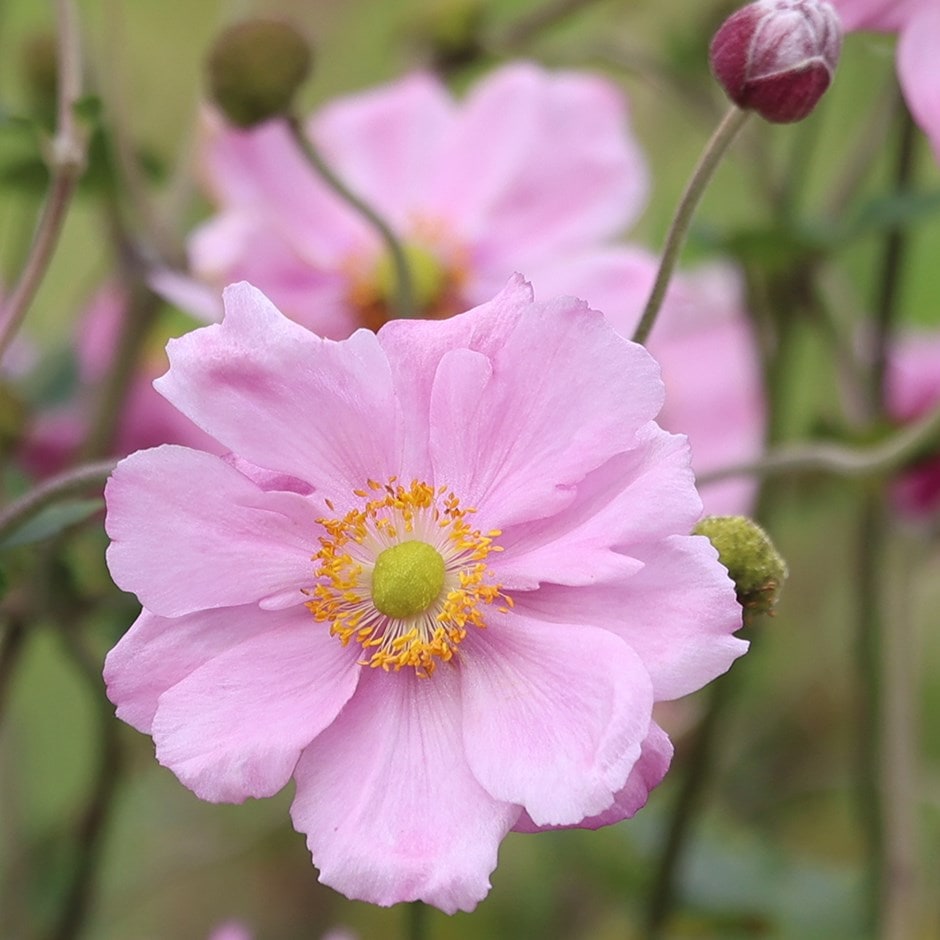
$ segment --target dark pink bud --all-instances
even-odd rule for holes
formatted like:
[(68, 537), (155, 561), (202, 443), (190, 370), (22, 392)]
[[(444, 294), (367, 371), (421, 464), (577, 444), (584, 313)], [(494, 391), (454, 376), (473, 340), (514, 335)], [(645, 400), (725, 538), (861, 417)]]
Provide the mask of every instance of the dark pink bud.
[(841, 22), (833, 6), (824, 0), (757, 0), (734, 13), (725, 21), (714, 36), (710, 49), (711, 69), (731, 100), (741, 108), (754, 110), (767, 120), (776, 123), (787, 123), (801, 120), (809, 114), (830, 84), (840, 52), (843, 32)]

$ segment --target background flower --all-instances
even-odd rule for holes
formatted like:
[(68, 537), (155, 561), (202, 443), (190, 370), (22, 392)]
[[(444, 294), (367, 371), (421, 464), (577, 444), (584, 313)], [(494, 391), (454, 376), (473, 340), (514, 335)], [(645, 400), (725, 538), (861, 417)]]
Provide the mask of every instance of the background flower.
[[(247, 284), (227, 289), (225, 320), (170, 343), (171, 370), (157, 384), (168, 399), (240, 458), (234, 461), (175, 446), (140, 452), (121, 463), (108, 485), (109, 566), (118, 585), (137, 594), (145, 610), (105, 663), (108, 690), (120, 717), (154, 737), (158, 758), (200, 797), (218, 802), (272, 795), (294, 777), (293, 821), (304, 832), (323, 881), (350, 895), (384, 905), (419, 898), (449, 911), (471, 908), (487, 892), (499, 842), (509, 829), (604, 825), (634, 814), (666, 771), (672, 747), (651, 717), (652, 703), (689, 693), (725, 670), (746, 646), (730, 634), (741, 625), (733, 588), (709, 541), (687, 534), (700, 514), (684, 441), (654, 424), (663, 396), (656, 365), (645, 350), (618, 337), (601, 315), (569, 298), (535, 304), (529, 287), (517, 277), (494, 301), (445, 322), (399, 320), (336, 344), (293, 324)], [(442, 557), (447, 580), (427, 607), (394, 613), (379, 601), (379, 558), (403, 542), (428, 544)]]
[(898, 33), (897, 62), (898, 77), (912, 115), (929, 137), (936, 157), (940, 162), (940, 65), (936, 52), (940, 45), (940, 5), (934, 0), (831, 0), (841, 17), (847, 31), (862, 30), (893, 32)]
[[(612, 82), (586, 73), (550, 72), (532, 64), (518, 63), (492, 71), (458, 105), (438, 78), (421, 72), (379, 89), (335, 100), (311, 118), (306, 127), (326, 159), (350, 187), (387, 219), (406, 247), (425, 317), (444, 317), (490, 298), (516, 270), (524, 273), (540, 296), (575, 295), (603, 311), (626, 337), (638, 321), (658, 263), (653, 253), (612, 241), (636, 221), (649, 195), (648, 170), (630, 129), (624, 97)], [(213, 292), (165, 272), (156, 279), (162, 290), (183, 305), (215, 317), (219, 288), (242, 277), (264, 289), (287, 315), (327, 337), (345, 338), (359, 325), (377, 329), (390, 315), (391, 271), (375, 233), (313, 173), (283, 124), (274, 121), (248, 132), (229, 127), (215, 114), (207, 114), (201, 156), (202, 175), (220, 211), (193, 234), (189, 243), (192, 270)], [(675, 279), (652, 345), (667, 369), (666, 426), (690, 435), (697, 472), (757, 456), (763, 437), (763, 401), (758, 370), (737, 279), (726, 268)], [(738, 480), (704, 494), (710, 513), (737, 513), (749, 510), (754, 485)], [(718, 424), (714, 418), (731, 404), (736, 420)], [(691, 342), (702, 343), (702, 356), (687, 355)]]

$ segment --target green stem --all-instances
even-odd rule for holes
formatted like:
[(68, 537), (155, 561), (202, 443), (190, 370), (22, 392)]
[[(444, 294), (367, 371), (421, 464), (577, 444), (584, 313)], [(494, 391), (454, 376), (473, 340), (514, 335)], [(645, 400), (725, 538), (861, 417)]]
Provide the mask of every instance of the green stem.
[(857, 617), (856, 660), (858, 679), (857, 757), (858, 763), (858, 811), (868, 862), (864, 895), (867, 900), (867, 917), (872, 936), (878, 936), (880, 931), (885, 871), (884, 815), (880, 783), (883, 743), (881, 722), (882, 710), (882, 583), (887, 523), (882, 495), (877, 489), (865, 494), (861, 511), (857, 562)]
[(81, 75), (77, 16), (73, 0), (58, 0), (58, 68), (59, 72), (57, 129), (50, 148), (48, 159), (51, 176), (49, 191), (42, 210), (28, 258), (21, 274), (2, 310), (2, 322), (0, 326), (0, 358), (4, 354), (18, 331), (44, 277), (58, 242), (77, 182), (85, 167), (85, 142), (75, 121), (74, 106), (81, 92)]
[(290, 116), (287, 121), (293, 137), (307, 159), (325, 183), (365, 220), (369, 223), (383, 241), (394, 269), (396, 280), (396, 291), (393, 306), (396, 316), (404, 318), (412, 318), (418, 316), (410, 270), (402, 245), (386, 221), (370, 205), (351, 190), (325, 161), (317, 148), (301, 126), (296, 116)]
[(407, 940), (428, 940), (430, 934), (428, 926), (428, 910), (425, 904), (419, 901), (415, 901), (407, 905)]
[[(875, 307), (875, 331), (872, 370), (871, 395), (872, 413), (877, 416), (883, 414), (885, 405), (884, 397), (887, 360), (899, 308), (899, 298), (904, 262), (908, 246), (908, 237), (905, 229), (899, 224), (889, 230), (885, 238), (877, 300)], [(920, 133), (906, 108), (902, 103), (901, 123), (894, 177), (895, 191), (901, 195), (909, 189), (913, 177), (915, 158), (915, 144)]]
[(705, 714), (697, 730), (678, 796), (670, 817), (666, 840), (650, 889), (644, 936), (648, 940), (660, 940), (663, 936), (669, 913), (672, 908), (679, 869), (691, 835), (694, 818), (704, 796), (710, 777), (715, 758), (714, 744), (727, 704), (731, 698), (733, 677), (729, 675), (718, 678), (711, 688)]
[(823, 472), (853, 478), (875, 477), (885, 475), (902, 468), (940, 438), (940, 407), (919, 420), (903, 428), (881, 443), (867, 447), (853, 447), (827, 442), (785, 445), (769, 451), (759, 459), (700, 474), (697, 478), (697, 485), (704, 486), (732, 477), (747, 476), (771, 477), (796, 472)]
[(749, 116), (748, 112), (733, 106), (723, 118), (705, 147), (681, 198), (667, 236), (656, 278), (641, 318), (632, 338), (634, 342), (645, 343), (652, 329), (659, 312), (695, 210), (705, 190), (725, 152)]
[(63, 472), (45, 481), (5, 507), (0, 512), (0, 542), (18, 529), (27, 521), (47, 506), (77, 493), (82, 492), (93, 486), (102, 486), (117, 463), (113, 459), (85, 465)]

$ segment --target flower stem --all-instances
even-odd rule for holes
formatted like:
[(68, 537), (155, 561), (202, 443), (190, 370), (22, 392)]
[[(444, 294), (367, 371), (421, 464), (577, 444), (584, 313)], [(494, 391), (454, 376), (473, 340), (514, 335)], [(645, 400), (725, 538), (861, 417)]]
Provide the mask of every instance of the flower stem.
[(92, 486), (101, 486), (116, 466), (116, 460), (107, 460), (89, 464), (65, 471), (47, 480), (0, 510), (0, 541), (18, 529), (27, 521), (47, 506), (82, 491)]
[(710, 689), (705, 714), (697, 730), (678, 796), (670, 817), (665, 843), (649, 894), (644, 936), (648, 940), (659, 940), (666, 935), (664, 931), (669, 913), (673, 905), (677, 876), (691, 834), (693, 821), (708, 784), (715, 756), (714, 742), (727, 704), (731, 697), (732, 677), (728, 675), (719, 677)]
[(58, 81), (57, 128), (47, 156), (51, 175), (49, 190), (40, 217), (29, 255), (19, 278), (3, 308), (0, 320), (0, 358), (4, 354), (20, 327), (45, 274), (56, 247), (77, 182), (85, 167), (85, 143), (76, 123), (74, 107), (81, 90), (81, 73), (79, 39), (76, 9), (72, 0), (58, 0)]
[(669, 229), (656, 277), (640, 321), (632, 337), (633, 342), (646, 343), (659, 312), (695, 210), (724, 153), (751, 113), (732, 106), (722, 119), (706, 146), (686, 186)]
[(287, 120), (291, 133), (302, 152), (325, 183), (342, 199), (371, 225), (383, 241), (394, 269), (396, 281), (396, 290), (393, 307), (397, 317), (412, 318), (417, 316), (412, 280), (407, 259), (401, 244), (389, 225), (375, 209), (351, 190), (326, 162), (317, 148), (301, 126), (296, 116), (290, 116)]
[(749, 475), (767, 477), (796, 472), (824, 472), (851, 478), (873, 477), (886, 474), (899, 469), (940, 438), (940, 406), (917, 422), (903, 428), (881, 443), (866, 447), (852, 447), (829, 442), (817, 442), (784, 446), (769, 451), (757, 460), (730, 466), (698, 475), (696, 485), (703, 486), (733, 477)]
[(419, 901), (411, 902), (407, 907), (407, 940), (428, 940), (429, 936), (428, 922), (427, 918), (428, 910), (425, 904)]

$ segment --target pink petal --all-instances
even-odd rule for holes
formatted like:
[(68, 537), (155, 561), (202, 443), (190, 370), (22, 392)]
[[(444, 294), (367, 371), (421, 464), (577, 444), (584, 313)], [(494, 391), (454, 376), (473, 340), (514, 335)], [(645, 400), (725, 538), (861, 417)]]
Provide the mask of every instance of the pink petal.
[(926, 2), (921, 4), (905, 25), (900, 34), (897, 52), (897, 63), (899, 78), (909, 107), (913, 116), (929, 137), (936, 159), (940, 163), (940, 62), (936, 51), (940, 48), (940, 4)]
[(360, 94), (337, 99), (317, 114), (309, 125), (310, 136), (317, 141), (326, 160), (352, 190), (382, 214), (389, 223), (402, 227), (414, 221), (415, 210), (420, 209), (430, 176), (441, 163), (440, 146), (454, 119), (454, 105), (446, 89), (436, 77), (426, 73), (416, 73), (395, 83)]
[(269, 630), (283, 619), (283, 612), (259, 611), (255, 605), (244, 608), (221, 608), (214, 610), (203, 610), (177, 618), (163, 618), (144, 610), (105, 659), (104, 674), (109, 699), (117, 706), (116, 715), (143, 733), (150, 733), (159, 696), (214, 657), (260, 632)]
[(371, 237), (367, 225), (322, 182), (300, 151), (283, 122), (271, 121), (250, 130), (230, 128), (217, 114), (206, 112), (204, 116), (204, 141), (200, 151), (206, 185), (222, 208), (252, 212), (258, 225), (276, 232), (317, 259), (321, 265), (335, 265)]
[[(344, 647), (302, 607), (279, 614), (280, 623), (218, 654), (160, 696), (152, 730), (158, 760), (201, 798), (215, 802), (240, 802), (249, 797), (271, 796), (288, 782), (303, 748), (332, 723), (355, 690), (361, 668), (357, 663), (358, 648)], [(253, 617), (252, 611), (232, 611), (232, 616)], [(267, 625), (267, 618), (255, 622)]]
[(545, 582), (568, 585), (591, 584), (619, 575), (632, 574), (644, 565), (631, 555), (631, 548), (676, 532), (690, 531), (701, 514), (701, 503), (694, 488), (686, 439), (667, 433), (651, 422), (639, 432), (633, 449), (615, 456), (576, 485), (574, 500), (561, 511), (545, 519), (504, 529), (498, 541), (505, 551), (492, 557), (491, 565), (496, 581), (507, 587), (531, 589)]
[(731, 635), (742, 626), (741, 608), (735, 597), (734, 587), (710, 543), (704, 537), (675, 535), (651, 545), (643, 553), (634, 548), (646, 565), (625, 582), (573, 589), (547, 584), (537, 591), (516, 595), (516, 611), (559, 623), (599, 623), (625, 641), (639, 657), (652, 680), (656, 702), (676, 698), (696, 690), (724, 672), (749, 644)]
[(312, 554), (316, 546), (316, 507), (297, 493), (264, 492), (218, 457), (171, 444), (127, 457), (117, 467), (104, 490), (108, 508), (106, 530), (113, 541), (106, 556), (113, 579), (125, 590), (134, 592), (148, 610), (162, 616), (178, 616), (202, 609), (260, 603), (269, 606), (286, 606), (304, 601), (301, 589), (312, 582)]
[(407, 424), (402, 476), (408, 478), (426, 474), (429, 464), (427, 429), (430, 416), (432, 391), (436, 372), (443, 356), (454, 348), (466, 348), (492, 355), (505, 343), (521, 318), (531, 312), (532, 294), (530, 285), (519, 275), (514, 275), (496, 296), (470, 311), (442, 321), (429, 321), (398, 319), (387, 322), (378, 333), (379, 342), (387, 354), (404, 420)]
[(630, 448), (637, 429), (655, 416), (663, 401), (657, 366), (643, 348), (621, 339), (600, 314), (571, 298), (560, 298), (532, 305), (491, 357), (461, 348), (445, 355), (438, 368), (431, 397), (431, 454), (437, 483), (451, 487), (463, 502), (480, 510), (475, 522), (485, 529), (503, 527), (556, 513), (575, 496), (571, 485), (618, 453)]
[(932, 0), (830, 0), (838, 12), (846, 31), (865, 30), (888, 31), (897, 31), (919, 8)]
[(285, 473), (314, 484), (320, 491), (346, 501), (370, 479), (384, 479), (398, 472), (399, 460), (396, 432), (399, 422), (389, 366), (374, 334), (361, 330), (342, 343), (326, 342), (283, 316), (262, 293), (246, 283), (225, 289), (225, 316), (222, 323), (195, 331), (169, 343), (170, 372), (156, 381), (155, 387), (183, 412), (239, 456), (260, 467)]
[(519, 63), (500, 68), (476, 85), (458, 114), (456, 126), (442, 155), (432, 203), (441, 217), (453, 219), (463, 240), (476, 246), (476, 265), (496, 268), (496, 274), (506, 276), (506, 258), (525, 269), (539, 260), (614, 234), (636, 218), (648, 192), (646, 165), (629, 134), (623, 99), (616, 87), (601, 78), (576, 73), (548, 72), (532, 64)]
[[(669, 767), (673, 753), (673, 747), (666, 733), (655, 722), (650, 725), (649, 733), (643, 742), (641, 755), (632, 769), (625, 785), (617, 794), (612, 806), (600, 814), (586, 818), (574, 825), (578, 828), (595, 829), (618, 822), (633, 816), (646, 804), (650, 793), (662, 780)], [(518, 832), (536, 832), (559, 828), (550, 826), (536, 826), (524, 812), (513, 828)]]
[(206, 322), (214, 322), (222, 318), (221, 292), (204, 284), (188, 275), (166, 267), (152, 269), (147, 276), (148, 286), (163, 299), (184, 311)]
[(395, 674), (366, 669), (356, 694), (333, 724), (306, 749), (295, 771), (297, 790), (291, 812), (295, 828), (304, 833), (321, 881), (350, 897), (385, 906), (402, 901), (422, 900), (447, 912), (472, 909), (489, 890), (489, 875), (496, 865), (498, 844), (518, 816), (519, 808), (494, 800), (473, 777), (466, 764), (461, 740), (458, 676), (451, 666), (440, 667), (430, 679), (418, 679), (410, 669)]
[(461, 645), (464, 738), (468, 760), (475, 776), (495, 799), (522, 805), (537, 825), (568, 825), (608, 809), (634, 766), (650, 726), (653, 697), (649, 677), (638, 658), (625, 643), (601, 629), (536, 620), (519, 611), (488, 617), (488, 630), (473, 632)]

